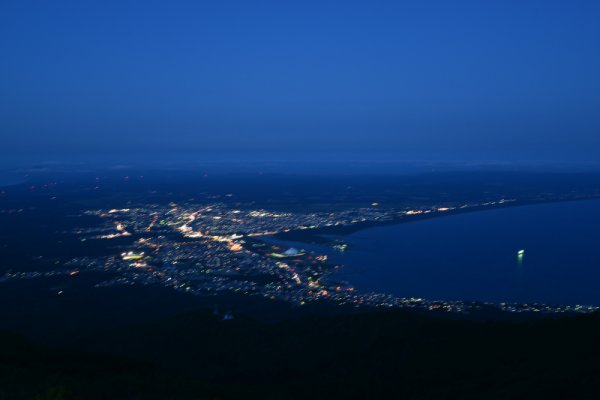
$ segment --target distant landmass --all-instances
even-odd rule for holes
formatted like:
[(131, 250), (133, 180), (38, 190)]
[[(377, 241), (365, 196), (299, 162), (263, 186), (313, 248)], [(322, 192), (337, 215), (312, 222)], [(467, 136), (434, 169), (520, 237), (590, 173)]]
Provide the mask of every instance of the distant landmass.
[[(466, 399), (561, 398), (594, 396), (598, 369), (595, 341), (600, 329), (597, 304), (555, 303), (515, 298), (513, 302), (469, 299), (468, 282), (451, 296), (435, 296), (434, 281), (444, 274), (429, 274), (421, 287), (402, 276), (407, 286), (396, 291), (370, 286), (356, 274), (356, 263), (345, 270), (342, 254), (361, 250), (361, 243), (352, 238), (375, 229), (407, 228), (416, 229), (463, 218), (474, 220), (470, 230), (489, 215), (500, 215), (497, 227), (476, 240), (453, 226), (443, 231), (459, 254), (470, 251), (473, 257), (498, 248), (497, 280), (530, 265), (532, 270), (550, 264), (536, 261), (549, 241), (542, 235), (524, 244), (526, 235), (513, 243), (501, 242), (493, 233), (511, 233), (510, 212), (530, 219), (541, 230), (562, 229), (587, 249), (595, 243), (593, 227), (586, 231), (581, 220), (595, 221), (595, 205), (600, 197), (600, 174), (487, 171), (375, 176), (256, 174), (249, 173), (212, 175), (201, 170), (90, 169), (82, 172), (46, 169), (31, 171), (25, 182), (2, 188), (0, 199), (0, 304), (0, 327), (3, 331), (0, 349), (0, 399), (211, 399), (351, 398), (388, 397), (423, 399)], [(376, 235), (368, 247), (375, 251), (379, 245), (408, 254), (412, 245), (421, 257), (430, 257), (428, 240), (442, 239), (412, 231), (401, 246)], [(571, 279), (585, 279), (592, 289), (596, 277), (582, 261)], [(558, 217), (578, 217), (580, 232), (551, 222)], [(533, 216), (538, 209), (548, 209), (543, 226)], [(379, 270), (384, 283), (393, 286), (394, 278)], [(447, 276), (437, 285), (452, 284), (453, 276)], [(451, 269), (460, 256), (445, 263)], [(560, 275), (562, 263), (552, 270)], [(487, 239), (498, 245), (486, 248)]]

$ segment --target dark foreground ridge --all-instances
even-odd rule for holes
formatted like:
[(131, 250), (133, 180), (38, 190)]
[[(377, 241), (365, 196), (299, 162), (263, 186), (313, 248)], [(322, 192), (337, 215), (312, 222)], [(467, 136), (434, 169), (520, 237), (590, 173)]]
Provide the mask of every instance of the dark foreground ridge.
[(239, 399), (363, 398), (452, 399), (593, 399), (600, 389), (598, 378), (600, 349), (597, 342), (600, 332), (600, 314), (522, 322), (485, 322), (436, 318), (399, 311), (378, 312), (332, 317), (306, 317), (274, 323), (265, 323), (239, 316), (227, 321), (207, 311), (199, 311), (130, 327), (102, 332), (74, 339), (69, 347), (61, 350), (43, 347), (7, 333), (0, 335), (0, 399)]

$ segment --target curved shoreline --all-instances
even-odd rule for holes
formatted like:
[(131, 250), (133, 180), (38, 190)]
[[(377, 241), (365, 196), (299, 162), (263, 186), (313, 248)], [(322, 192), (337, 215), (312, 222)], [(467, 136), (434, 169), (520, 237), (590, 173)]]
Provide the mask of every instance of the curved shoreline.
[[(301, 230), (297, 232), (289, 232), (297, 235), (293, 238), (287, 233), (283, 235), (273, 235), (277, 240), (309, 243), (324, 246), (345, 242), (345, 236), (364, 229), (387, 226), (442, 216), (455, 215), (468, 212), (485, 211), (504, 208), (534, 205), (553, 204), (589, 200), (600, 201), (600, 196), (592, 196), (584, 198), (557, 199), (540, 201), (516, 201), (504, 204), (498, 204), (487, 206), (478, 206), (459, 210), (418, 215), (401, 216), (390, 221), (376, 222), (371, 221), (350, 226), (339, 226)], [(433, 304), (437, 302), (444, 303), (457, 302), (463, 304), (472, 304), (481, 307), (510, 312), (521, 312), (533, 305), (533, 308), (557, 308), (553, 311), (549, 311), (550, 314), (559, 314), (563, 312), (558, 310), (570, 308), (589, 308), (588, 312), (594, 312), (598, 311), (597, 303), (593, 301), (572, 301), (562, 302), (550, 301), (546, 302), (541, 300), (520, 303), (514, 300), (477, 300), (477, 296), (470, 300), (465, 300), (458, 297), (451, 301), (445, 296), (425, 296), (422, 300)], [(341, 276), (336, 274), (331, 276), (335, 279), (348, 280), (356, 285), (355, 287), (363, 293), (372, 293), (393, 293), (395, 292), (380, 287), (362, 288), (354, 281), (357, 277)], [(407, 298), (401, 293), (394, 293), (399, 298)], [(323, 237), (327, 234), (338, 235), (338, 237)], [(521, 211), (521, 215), (527, 215), (528, 211)], [(592, 202), (589, 206), (595, 209), (597, 208)], [(354, 243), (350, 241), (350, 246)], [(375, 241), (372, 245), (376, 245)]]
[(361, 222), (351, 225), (343, 225), (321, 227), (312, 229), (294, 230), (287, 232), (281, 232), (272, 236), (278, 240), (318, 244), (327, 244), (333, 241), (322, 235), (331, 235), (342, 236), (351, 234), (365, 229), (382, 226), (415, 222), (429, 219), (445, 217), (468, 213), (472, 213), (500, 209), (525, 206), (569, 202), (596, 200), (600, 200), (600, 196), (590, 196), (592, 197), (563, 199), (541, 200), (519, 200), (486, 206), (485, 205), (462, 208), (440, 212), (436, 212), (407, 216), (399, 216), (387, 221), (369, 221)]

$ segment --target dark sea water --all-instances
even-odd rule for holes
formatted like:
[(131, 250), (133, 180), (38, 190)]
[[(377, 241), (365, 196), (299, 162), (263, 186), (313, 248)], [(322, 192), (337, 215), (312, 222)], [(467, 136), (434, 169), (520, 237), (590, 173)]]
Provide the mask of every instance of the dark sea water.
[[(454, 299), (488, 301), (541, 302), (556, 304), (600, 304), (600, 200), (533, 205), (469, 213), (407, 223), (371, 228), (341, 237), (350, 247), (343, 254), (326, 251), (336, 261), (346, 266), (336, 277), (348, 281), (361, 290), (391, 293), (402, 297), (411, 296), (435, 299)], [(517, 252), (521, 249), (526, 250), (521, 263), (518, 259)], [(316, 250), (325, 251), (323, 246)]]

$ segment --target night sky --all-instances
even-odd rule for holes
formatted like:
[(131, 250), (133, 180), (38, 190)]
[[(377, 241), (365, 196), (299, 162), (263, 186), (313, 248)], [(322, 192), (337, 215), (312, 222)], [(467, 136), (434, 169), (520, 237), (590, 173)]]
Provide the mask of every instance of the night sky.
[(0, 3), (0, 156), (66, 157), (70, 154), (170, 154), (216, 155), (321, 154), (351, 159), (380, 157), (401, 160), (532, 160), (589, 162), (598, 161), (600, 144), (600, 1), (372, 1), (108, 1), (49, 1), (5, 0)]

